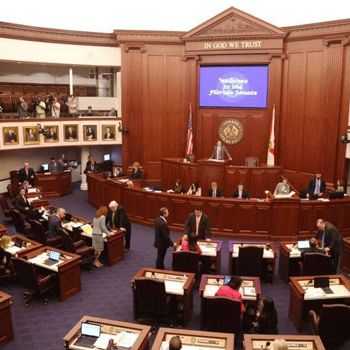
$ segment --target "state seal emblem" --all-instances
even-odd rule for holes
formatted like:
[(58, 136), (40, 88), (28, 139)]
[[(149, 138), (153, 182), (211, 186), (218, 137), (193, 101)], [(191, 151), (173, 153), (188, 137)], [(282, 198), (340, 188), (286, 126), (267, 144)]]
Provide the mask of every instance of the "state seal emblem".
[(242, 140), (243, 136), (243, 126), (238, 120), (232, 119), (227, 119), (221, 123), (218, 130), (220, 139), (225, 143), (229, 145), (234, 145), (238, 143)]

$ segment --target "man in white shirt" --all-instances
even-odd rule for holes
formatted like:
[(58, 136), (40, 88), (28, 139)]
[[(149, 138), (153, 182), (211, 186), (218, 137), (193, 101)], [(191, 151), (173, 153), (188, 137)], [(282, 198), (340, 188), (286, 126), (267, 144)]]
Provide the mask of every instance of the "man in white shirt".
[(225, 155), (227, 156), (229, 160), (233, 160), (232, 159), (230, 155), (225, 146), (222, 146), (222, 145), (221, 141), (218, 141), (217, 144), (218, 145), (214, 147), (211, 157), (211, 159), (223, 160), (225, 159)]
[(53, 101), (51, 108), (51, 116), (54, 118), (59, 118), (60, 116), (60, 104), (57, 100), (57, 98), (54, 98)]

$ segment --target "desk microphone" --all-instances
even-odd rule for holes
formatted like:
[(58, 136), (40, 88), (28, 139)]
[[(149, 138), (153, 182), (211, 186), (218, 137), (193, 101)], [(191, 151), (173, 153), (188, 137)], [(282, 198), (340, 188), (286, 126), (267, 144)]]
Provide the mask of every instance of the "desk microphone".
[(220, 279), (218, 278), (216, 278), (217, 283), (221, 282), (220, 281)]
[(313, 281), (314, 280), (309, 280), (307, 284), (305, 285), (308, 285), (312, 283)]

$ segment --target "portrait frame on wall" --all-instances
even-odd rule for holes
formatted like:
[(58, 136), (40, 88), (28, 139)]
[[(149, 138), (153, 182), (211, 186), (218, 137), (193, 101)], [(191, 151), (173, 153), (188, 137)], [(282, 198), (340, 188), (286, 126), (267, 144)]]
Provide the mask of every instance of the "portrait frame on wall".
[(86, 141), (97, 141), (97, 125), (83, 125), (83, 140)]
[(111, 124), (105, 125), (105, 124), (101, 126), (102, 140), (105, 141), (115, 141), (116, 139), (116, 129), (115, 125)]
[(46, 135), (44, 135), (44, 142), (46, 143), (50, 143), (59, 142), (59, 125), (45, 125), (44, 128), (45, 132), (46, 130)]
[(40, 140), (39, 127), (36, 125), (25, 125), (27, 126), (23, 126), (23, 144), (25, 145), (29, 145), (40, 144)]
[(79, 133), (78, 124), (66, 124), (63, 126), (64, 130), (64, 141), (69, 142), (75, 142), (79, 140)]
[(4, 127), (2, 128), (3, 136), (3, 145), (18, 145), (19, 143), (19, 130), (17, 126), (11, 126), (9, 127)]

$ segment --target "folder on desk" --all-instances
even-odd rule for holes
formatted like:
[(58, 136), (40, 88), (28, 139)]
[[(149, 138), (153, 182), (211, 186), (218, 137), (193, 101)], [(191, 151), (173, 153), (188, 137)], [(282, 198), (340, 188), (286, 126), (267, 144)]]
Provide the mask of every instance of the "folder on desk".
[(86, 225), (81, 226), (81, 228), (84, 232), (88, 234), (92, 234), (92, 228), (90, 224), (86, 224)]

